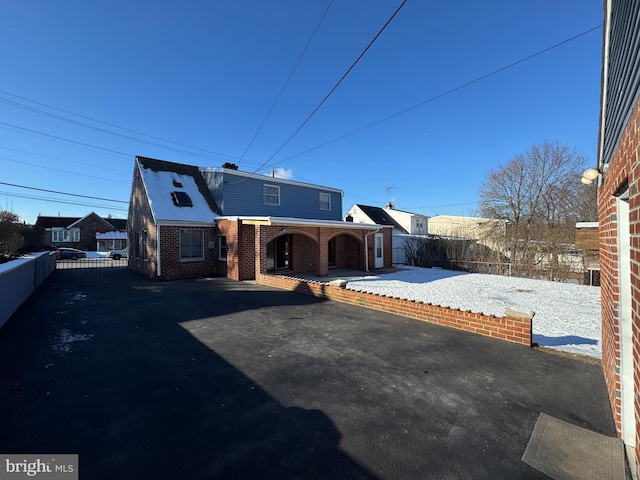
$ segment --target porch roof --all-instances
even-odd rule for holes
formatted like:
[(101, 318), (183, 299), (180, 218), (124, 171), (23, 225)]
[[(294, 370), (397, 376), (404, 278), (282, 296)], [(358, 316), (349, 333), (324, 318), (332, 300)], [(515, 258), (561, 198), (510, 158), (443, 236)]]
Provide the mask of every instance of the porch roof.
[[(393, 228), (390, 226), (385, 226), (373, 224), (357, 223), (333, 220), (304, 219), (300, 218), (280, 217), (251, 217), (239, 216), (234, 218), (240, 220), (243, 224), (271, 226), (303, 226), (320, 227), (365, 230), (373, 230), (385, 228)], [(221, 217), (224, 218), (232, 218), (230, 217)]]

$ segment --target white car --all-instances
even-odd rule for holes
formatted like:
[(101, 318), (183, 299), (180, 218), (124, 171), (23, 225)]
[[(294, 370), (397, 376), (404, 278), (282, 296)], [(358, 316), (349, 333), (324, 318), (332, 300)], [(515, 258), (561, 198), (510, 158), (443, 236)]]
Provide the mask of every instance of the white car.
[(122, 258), (127, 258), (127, 249), (122, 249), (120, 250), (115, 250), (111, 251), (108, 253), (108, 257), (113, 259), (115, 260), (119, 260)]

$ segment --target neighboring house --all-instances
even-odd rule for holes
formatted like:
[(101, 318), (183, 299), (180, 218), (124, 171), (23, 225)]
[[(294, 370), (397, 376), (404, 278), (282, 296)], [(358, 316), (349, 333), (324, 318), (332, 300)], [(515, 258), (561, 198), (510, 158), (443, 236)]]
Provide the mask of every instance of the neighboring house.
[(392, 260), (394, 264), (408, 264), (405, 252), (405, 243), (415, 237), (421, 235), (425, 235), (427, 232), (429, 217), (422, 215), (404, 211), (396, 210), (393, 204), (389, 202), (385, 208), (358, 204), (354, 204), (347, 213), (345, 220), (356, 223), (374, 223), (378, 225), (387, 225), (392, 227), (393, 239), (392, 237), (393, 249)]
[(112, 245), (117, 239), (117, 244), (126, 247), (126, 219), (103, 218), (92, 212), (83, 217), (70, 217), (38, 216), (34, 227), (43, 229), (42, 245), (50, 245), (58, 247), (70, 247), (92, 251), (103, 251), (102, 247), (106, 245), (101, 242), (103, 234), (108, 236)]
[(637, 479), (640, 454), (640, 271), (640, 184), (640, 134), (640, 76), (637, 71), (640, 60), (640, 30), (637, 25), (640, 14), (640, 3), (636, 0), (606, 0), (604, 4), (605, 16), (604, 22), (603, 59), (598, 155), (598, 168), (585, 171), (584, 181), (594, 177), (598, 180), (599, 226), (602, 310), (602, 366), (618, 434), (625, 443), (632, 473)]
[(345, 219), (349, 218), (356, 223), (373, 223), (381, 225), (392, 225), (394, 234), (424, 235), (427, 233), (429, 217), (422, 215), (404, 211), (396, 210), (392, 203), (387, 203), (385, 208), (356, 204), (355, 203), (347, 213)]
[(326, 276), (330, 267), (350, 268), (364, 270), (391, 266), (391, 229), (369, 224), (355, 224), (341, 221), (341, 190), (238, 171), (234, 165), (225, 165), (232, 168), (204, 168), (136, 156), (128, 222), (130, 243), (129, 267), (151, 278), (162, 280), (211, 276), (224, 276), (237, 280), (255, 279), (270, 272), (312, 272), (320, 276)]
[(487, 246), (495, 250), (504, 251), (505, 246), (507, 221), (480, 217), (439, 215), (438, 216), (430, 217), (428, 227), (428, 234), (461, 239), (477, 240), (479, 244)]

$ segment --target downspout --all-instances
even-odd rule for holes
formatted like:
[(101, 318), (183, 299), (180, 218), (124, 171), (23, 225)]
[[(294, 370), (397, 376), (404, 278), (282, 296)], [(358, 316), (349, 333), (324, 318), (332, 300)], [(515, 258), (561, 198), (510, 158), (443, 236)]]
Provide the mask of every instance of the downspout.
[(157, 264), (157, 275), (159, 279), (161, 276), (161, 254), (160, 250), (161, 246), (160, 235), (160, 226), (161, 225), (157, 224), (156, 234), (157, 240), (156, 239), (157, 244), (156, 248)]
[(369, 236), (378, 232), (382, 229), (379, 226), (377, 229), (369, 233), (365, 233), (365, 243), (364, 247), (365, 259), (365, 268), (366, 272), (369, 272), (368, 255), (368, 236)]

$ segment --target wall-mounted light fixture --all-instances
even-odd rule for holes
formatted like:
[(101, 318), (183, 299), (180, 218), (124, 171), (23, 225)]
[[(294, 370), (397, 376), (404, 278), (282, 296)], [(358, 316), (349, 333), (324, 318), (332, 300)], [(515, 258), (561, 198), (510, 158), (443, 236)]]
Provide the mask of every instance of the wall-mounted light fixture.
[[(589, 168), (583, 172), (583, 175), (581, 179), (581, 182), (586, 185), (590, 185), (595, 180), (604, 172), (599, 168)], [(606, 170), (606, 164), (604, 170)]]

